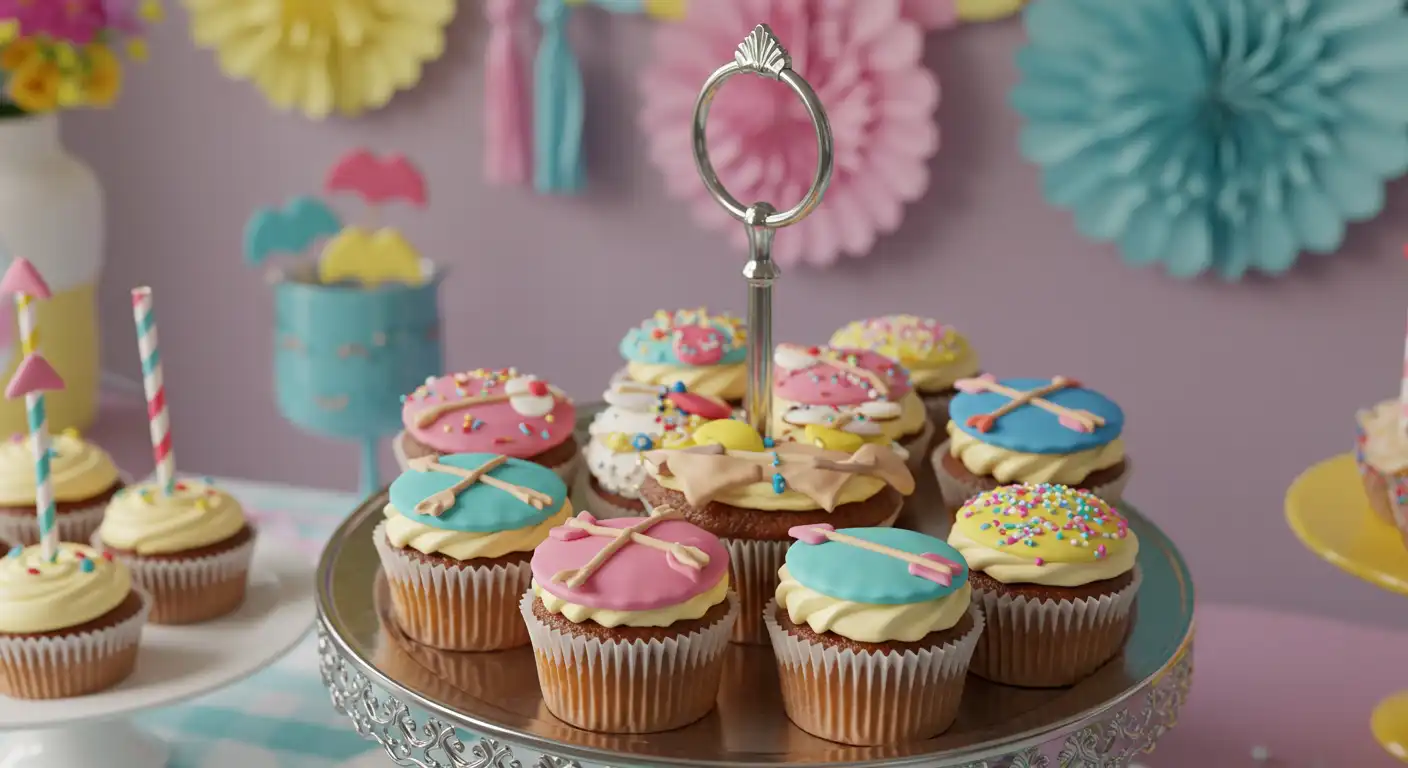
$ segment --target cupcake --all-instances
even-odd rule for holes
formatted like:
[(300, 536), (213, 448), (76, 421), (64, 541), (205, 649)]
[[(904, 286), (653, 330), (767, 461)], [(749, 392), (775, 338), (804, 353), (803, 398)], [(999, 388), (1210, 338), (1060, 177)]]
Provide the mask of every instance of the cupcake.
[[(1378, 518), (1391, 525), (1395, 524), (1396, 511), (1400, 514), (1408, 513), (1408, 439), (1400, 425), (1401, 406), (1397, 400), (1390, 400), (1356, 413), (1355, 459), (1370, 506)], [(1408, 532), (1408, 520), (1400, 528)]]
[(642, 452), (662, 447), (674, 447), (687, 439), (694, 428), (705, 421), (730, 417), (732, 410), (723, 400), (689, 392), (682, 381), (670, 386), (645, 385), (618, 378), (603, 396), (608, 407), (594, 418), (588, 430), (590, 439), (584, 451), (588, 472), (582, 474), (580, 481), (585, 506), (600, 518), (638, 516), (645, 511), (637, 490), (646, 476), (641, 459)]
[(988, 624), (978, 643), (971, 670), (985, 679), (1006, 685), (1040, 688), (1068, 686), (1082, 680), (1120, 653), (1126, 637), (1141, 578), (1137, 565), (1138, 539), (1125, 520), (1104, 501), (1088, 492), (1060, 485), (1034, 484), (1007, 486), (980, 494), (960, 509), (947, 541), (968, 562), (974, 602), (981, 608)]
[(148, 600), (134, 585), (129, 568), (85, 544), (60, 543), (55, 558), (45, 557), (40, 546), (12, 549), (0, 562), (0, 695), (24, 699), (53, 699), (79, 696), (110, 688), (127, 678), (135, 668), (142, 629), (148, 617)]
[(980, 373), (979, 359), (964, 336), (951, 326), (940, 324), (937, 320), (901, 314), (855, 321), (835, 332), (830, 341), (831, 347), (863, 349), (876, 352), (899, 363), (909, 371), (911, 384), (924, 403), (934, 424), (943, 425), (949, 420), (948, 405), (958, 392), (954, 384), (959, 380), (976, 376)]
[(987, 375), (957, 382), (960, 394), (952, 400), (946, 447), (935, 451), (932, 461), (945, 502), (953, 509), (980, 492), (1015, 483), (1057, 483), (1090, 491), (1112, 504), (1118, 504), (1131, 474), (1122, 436), (1125, 414), (1111, 399), (1068, 378), (999, 380)]
[(571, 726), (601, 733), (651, 733), (679, 728), (703, 718), (715, 707), (729, 635), (739, 612), (738, 601), (730, 589), (728, 552), (719, 539), (670, 511), (653, 516), (599, 520), (585, 512), (554, 529), (532, 555), (532, 585), (519, 605), (532, 642), (543, 699), (551, 714)]
[(130, 568), (134, 582), (151, 597), (150, 621), (154, 624), (177, 625), (203, 622), (232, 613), (243, 604), (256, 535), (237, 499), (207, 482), (187, 480), (177, 481), (170, 496), (156, 483), (127, 486), (110, 501), (102, 523), (92, 540), (93, 546), (110, 554)]
[(421, 644), (450, 651), (490, 651), (527, 645), (527, 632), (518, 614), (518, 602), (531, 583), (529, 563), (534, 548), (546, 539), (550, 529), (571, 517), (573, 510), (564, 481), (554, 472), (534, 462), (488, 453), (472, 453), (412, 459), (410, 468), (391, 483), (384, 521), (373, 532), (374, 541), (390, 590), (393, 615), (404, 633)]
[(576, 424), (576, 410), (572, 400), (559, 389), (531, 375), (522, 375), (514, 368), (490, 371), (484, 369), (432, 378), (404, 399), (402, 419), (405, 428), (392, 443), (402, 469), (408, 468), (410, 459), (460, 453), (492, 453), (525, 460), (554, 469), (569, 485), (580, 463), (580, 452), (573, 434)]
[(871, 442), (894, 442), (904, 449), (913, 470), (922, 463), (935, 429), (918, 394), (912, 389), (907, 371), (894, 361), (875, 352), (850, 348), (804, 347), (783, 344), (775, 352), (776, 373), (773, 395), (772, 433), (780, 440), (808, 440), (807, 431), (819, 427), (851, 433)]
[(903, 460), (889, 447), (869, 443), (850, 454), (799, 442), (770, 444), (741, 421), (723, 420), (701, 425), (692, 435), (693, 447), (645, 452), (647, 476), (640, 494), (652, 511), (678, 510), (688, 521), (721, 538), (729, 551), (733, 581), (741, 603), (741, 615), (731, 638), (738, 643), (765, 644), (769, 642), (763, 619), (765, 605), (773, 599), (785, 553), (792, 540), (789, 531), (797, 526), (827, 523), (841, 528), (892, 526), (907, 496), (915, 490), (914, 478)]
[[(69, 430), (51, 437), (51, 475), (57, 507), (56, 523), (60, 540), (87, 544), (100, 523), (107, 503), (124, 485), (117, 468), (108, 454), (96, 445), (81, 438), (76, 431)], [(21, 436), (0, 444), (0, 540), (13, 545), (37, 544), (39, 540), (35, 499), (35, 461), (29, 442)]]
[(821, 738), (852, 745), (879, 745), (929, 739), (950, 728), (957, 715), (969, 664), (984, 627), (984, 616), (972, 605), (967, 568), (961, 556), (943, 541), (914, 531), (891, 528), (833, 529), (829, 524), (794, 528), (792, 534), (800, 541), (788, 549), (775, 599), (764, 616), (778, 664), (785, 712), (799, 728)]
[(628, 332), (619, 344), (620, 353), (627, 363), (617, 378), (648, 385), (673, 385), (679, 381), (692, 393), (721, 399), (735, 405), (740, 404), (747, 390), (746, 353), (746, 333), (742, 321), (727, 314), (712, 314), (702, 307), (694, 310), (658, 311), (650, 318)]

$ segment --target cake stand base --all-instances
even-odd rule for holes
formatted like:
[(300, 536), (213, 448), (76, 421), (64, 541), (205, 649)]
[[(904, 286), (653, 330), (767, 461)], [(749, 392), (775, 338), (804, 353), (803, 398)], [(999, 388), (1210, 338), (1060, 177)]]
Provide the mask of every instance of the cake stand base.
[(1386, 698), (1377, 705), (1371, 716), (1371, 728), (1375, 738), (1382, 747), (1400, 761), (1408, 763), (1408, 691), (1403, 691)]
[(15, 732), (7, 737), (5, 754), (0, 757), (0, 768), (53, 768), (57, 766), (103, 766), (107, 768), (162, 768), (167, 764), (169, 749), (164, 742), (136, 728), (125, 720), (113, 720), (53, 729)]

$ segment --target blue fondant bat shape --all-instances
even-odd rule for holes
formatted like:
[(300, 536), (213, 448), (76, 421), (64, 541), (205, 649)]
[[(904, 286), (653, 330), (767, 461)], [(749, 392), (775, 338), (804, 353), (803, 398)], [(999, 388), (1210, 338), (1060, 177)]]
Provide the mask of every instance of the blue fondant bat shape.
[(300, 196), (290, 200), (281, 208), (263, 208), (256, 211), (247, 222), (244, 235), (244, 258), (247, 263), (257, 266), (265, 262), (271, 255), (282, 253), (297, 255), (305, 253), (317, 240), (337, 234), (342, 228), (342, 221), (322, 200), (310, 196)]

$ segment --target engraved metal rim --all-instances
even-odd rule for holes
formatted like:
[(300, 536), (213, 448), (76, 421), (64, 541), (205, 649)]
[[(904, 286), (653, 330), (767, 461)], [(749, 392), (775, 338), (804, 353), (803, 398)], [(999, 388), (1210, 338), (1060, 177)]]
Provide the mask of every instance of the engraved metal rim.
[[(361, 520), (354, 513), (339, 525), (319, 559), (316, 598), (320, 626), (337, 654), (371, 682), (403, 702), (416, 706), (431, 716), (472, 732), (477, 736), (497, 739), (537, 752), (606, 765), (637, 759), (628, 754), (562, 743), (517, 731), (452, 710), (405, 687), (381, 672), (351, 648), (344, 638), (344, 630), (333, 617), (330, 570), (349, 529)], [(1150, 696), (1158, 682), (1184, 664), (1191, 664), (1190, 656), (1196, 623), (1191, 621), (1177, 652), (1156, 671), (1099, 707), (1055, 724), (1014, 735), (996, 747), (980, 747), (943, 754), (918, 755), (861, 762), (793, 763), (788, 768), (916, 768), (934, 765), (935, 758), (960, 765), (1007, 757), (1102, 725), (1109, 717), (1119, 718), (1123, 713), (1110, 714), (1118, 709), (1127, 709), (1137, 696)], [(690, 761), (651, 755), (651, 765), (701, 768), (746, 765), (751, 764), (713, 761)], [(1184, 573), (1187, 567), (1175, 548), (1171, 553)]]
[[(719, 68), (708, 78), (696, 102), (693, 113), (692, 144), (697, 169), (708, 191), (731, 216), (742, 222), (774, 229), (789, 226), (802, 220), (818, 206), (829, 183), (833, 168), (834, 140), (828, 118), (819, 98), (809, 83), (792, 69), (789, 56), (766, 25), (760, 25), (744, 40), (734, 61)], [(801, 100), (813, 124), (818, 146), (817, 166), (811, 186), (802, 200), (787, 210), (770, 212), (760, 221), (749, 222), (750, 206), (742, 203), (724, 187), (709, 157), (705, 131), (711, 104), (724, 83), (736, 75), (745, 73), (755, 74), (778, 80), (788, 85)], [(750, 45), (756, 46), (757, 50), (749, 50)]]

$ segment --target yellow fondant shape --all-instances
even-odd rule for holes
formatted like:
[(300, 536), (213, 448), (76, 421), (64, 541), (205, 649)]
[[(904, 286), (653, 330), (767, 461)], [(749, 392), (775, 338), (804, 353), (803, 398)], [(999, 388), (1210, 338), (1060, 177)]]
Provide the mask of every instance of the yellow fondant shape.
[(422, 284), (425, 279), (421, 266), (422, 256), (395, 228), (384, 228), (372, 233), (357, 227), (348, 227), (328, 242), (323, 249), (319, 262), (319, 279), (325, 283), (351, 282), (371, 288), (386, 283), (403, 283), (414, 286)]
[(693, 442), (699, 445), (718, 444), (729, 450), (759, 452), (765, 450), (763, 439), (755, 429), (743, 422), (731, 419), (720, 419), (704, 423), (695, 430), (692, 436)]
[(849, 453), (853, 453), (859, 450), (865, 443), (864, 438), (859, 435), (828, 427), (813, 424), (805, 426), (804, 437), (807, 442), (818, 447)]

